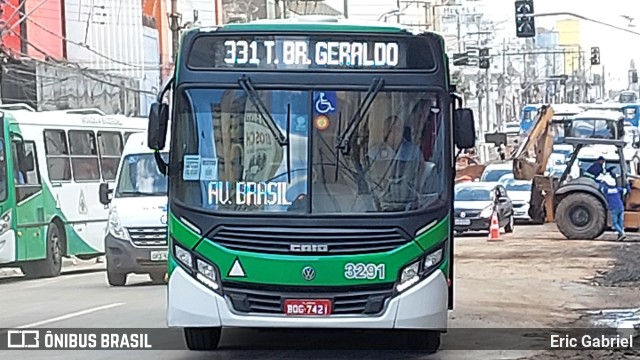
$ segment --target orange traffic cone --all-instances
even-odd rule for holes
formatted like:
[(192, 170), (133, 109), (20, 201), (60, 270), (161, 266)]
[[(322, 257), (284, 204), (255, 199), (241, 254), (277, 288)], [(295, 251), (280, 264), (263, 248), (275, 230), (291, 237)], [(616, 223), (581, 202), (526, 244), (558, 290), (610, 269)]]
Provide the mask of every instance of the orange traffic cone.
[(498, 218), (496, 213), (495, 211), (492, 215), (491, 219), (491, 223), (489, 232), (488, 241), (502, 241), (500, 238), (500, 228)]

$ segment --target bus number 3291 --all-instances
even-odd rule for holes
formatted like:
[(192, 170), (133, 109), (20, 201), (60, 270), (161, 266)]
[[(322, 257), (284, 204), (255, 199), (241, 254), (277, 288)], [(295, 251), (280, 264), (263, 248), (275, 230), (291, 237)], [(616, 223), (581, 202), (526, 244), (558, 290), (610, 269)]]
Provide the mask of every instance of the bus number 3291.
[(385, 278), (385, 265), (383, 264), (375, 265), (377, 264), (350, 263), (345, 264), (345, 271), (344, 276), (348, 279), (366, 279), (373, 280), (377, 279), (384, 280)]

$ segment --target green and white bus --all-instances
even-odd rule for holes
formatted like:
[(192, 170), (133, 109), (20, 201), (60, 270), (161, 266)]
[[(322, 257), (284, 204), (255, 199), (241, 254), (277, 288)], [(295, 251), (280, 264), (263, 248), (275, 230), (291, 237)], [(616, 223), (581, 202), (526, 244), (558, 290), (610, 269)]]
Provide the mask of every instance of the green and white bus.
[[(303, 18), (226, 25), (221, 27), (189, 30), (183, 36), (174, 78), (164, 86), (151, 108), (148, 145), (159, 153), (163, 148), (169, 126), (171, 131), (168, 165), (157, 155), (156, 161), (169, 178), (169, 243), (168, 326), (183, 327), (189, 349), (215, 349), (223, 327), (323, 328), (386, 329), (405, 332), (416, 349), (437, 350), (453, 303), (453, 185), (456, 150), (474, 147), (473, 113), (462, 106), (450, 83), (449, 66), (442, 37), (433, 33), (416, 34), (390, 24), (357, 24), (336, 18), (308, 19)], [(162, 100), (169, 94), (171, 109)]]
[(124, 143), (130, 134), (146, 131), (148, 121), (143, 118), (132, 118), (119, 115), (106, 115), (97, 109), (86, 109), (38, 112), (23, 104), (0, 105), (0, 267), (20, 267), (28, 278), (51, 277), (60, 275), (63, 256), (73, 255), (84, 260), (104, 254), (104, 234), (109, 210), (98, 201), (100, 182), (114, 182)]

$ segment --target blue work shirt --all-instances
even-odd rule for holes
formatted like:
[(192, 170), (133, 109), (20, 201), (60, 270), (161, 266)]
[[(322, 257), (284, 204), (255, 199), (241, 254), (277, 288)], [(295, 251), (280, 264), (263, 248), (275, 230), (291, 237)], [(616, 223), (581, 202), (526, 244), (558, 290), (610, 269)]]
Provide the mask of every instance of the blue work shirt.
[(600, 189), (605, 196), (607, 200), (609, 210), (624, 210), (623, 196), (625, 191), (630, 191), (629, 185), (627, 185), (627, 189), (623, 189), (622, 187), (616, 186), (610, 186), (604, 182), (600, 184)]
[(596, 178), (604, 172), (603, 164), (598, 163), (600, 162), (595, 162), (586, 170), (586, 174), (584, 175), (590, 175)]

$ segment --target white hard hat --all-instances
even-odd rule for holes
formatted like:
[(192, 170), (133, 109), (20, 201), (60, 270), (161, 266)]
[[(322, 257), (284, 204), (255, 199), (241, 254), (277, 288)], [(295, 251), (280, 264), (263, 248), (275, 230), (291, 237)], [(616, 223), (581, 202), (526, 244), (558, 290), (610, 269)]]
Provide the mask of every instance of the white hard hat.
[(602, 180), (609, 186), (613, 187), (616, 186), (616, 181), (610, 176), (604, 176)]

